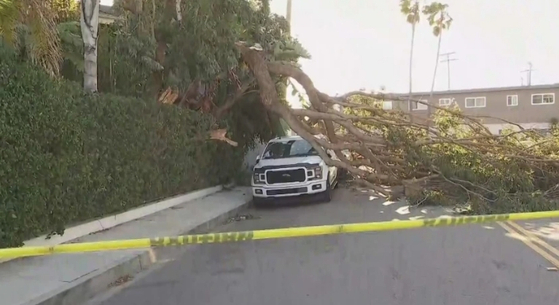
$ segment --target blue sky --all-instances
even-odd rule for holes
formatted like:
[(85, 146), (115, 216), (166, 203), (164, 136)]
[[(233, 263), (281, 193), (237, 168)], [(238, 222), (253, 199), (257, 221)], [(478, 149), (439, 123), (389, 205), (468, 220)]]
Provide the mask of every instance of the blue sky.
[[(293, 0), (293, 33), (311, 53), (314, 58), (303, 62), (303, 69), (310, 75), (318, 89), (330, 94), (342, 93), (362, 88), (377, 89), (381, 86), (392, 92), (408, 92), (408, 70), (411, 28), (399, 11), (398, 0)], [(456, 52), (455, 56), (459, 60), (451, 62), (451, 89), (520, 85), (522, 76), (526, 84), (526, 75), (519, 71), (527, 69), (528, 60), (532, 62), (535, 70), (532, 74), (532, 84), (559, 83), (559, 40), (555, 32), (559, 27), (559, 0), (439, 0), (449, 5), (449, 12), (455, 21), (449, 31), (443, 34), (442, 52)], [(417, 28), (414, 60), (413, 91), (429, 91), (435, 62), (437, 40), (432, 34), (425, 19)], [(435, 90), (447, 90), (447, 64), (439, 64)], [(286, 8), (286, 0), (271, 0), (272, 11), (284, 16)], [(111, 0), (102, 0), (102, 4), (110, 4)]]

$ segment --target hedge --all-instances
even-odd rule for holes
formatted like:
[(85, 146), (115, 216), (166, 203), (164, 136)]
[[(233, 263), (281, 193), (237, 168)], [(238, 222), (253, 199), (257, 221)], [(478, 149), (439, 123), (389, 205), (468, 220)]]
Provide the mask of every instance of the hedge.
[(210, 129), (210, 117), (198, 112), (141, 100), (109, 95), (84, 95), (79, 85), (59, 80), (54, 80), (32, 65), (17, 62), (15, 57), (0, 51), (0, 247), (20, 246), (24, 240), (47, 233), (62, 233), (65, 225), (127, 210), (151, 201), (229, 181), (241, 167), (243, 154), (242, 149), (233, 148), (222, 142), (200, 140), (199, 135)]

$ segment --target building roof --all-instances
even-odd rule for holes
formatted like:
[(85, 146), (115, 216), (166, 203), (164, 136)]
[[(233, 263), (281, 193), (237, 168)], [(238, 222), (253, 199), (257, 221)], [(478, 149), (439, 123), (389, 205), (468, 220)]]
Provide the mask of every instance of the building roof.
[[(434, 91), (432, 95), (448, 95), (466, 93), (477, 93), (488, 92), (511, 91), (515, 91), (533, 89), (555, 89), (559, 88), (559, 83), (555, 83), (553, 84), (536, 85), (526, 86), (518, 86), (500, 87), (486, 88), (464, 89), (452, 90), (438, 91)], [(405, 97), (409, 95), (409, 93), (386, 93), (390, 96), (401, 97)], [(430, 95), (430, 92), (413, 92), (411, 96), (426, 95)]]
[(112, 6), (104, 5), (100, 5), (99, 9), (100, 13), (102, 13), (110, 15), (114, 15), (116, 18), (116, 15), (114, 11)]

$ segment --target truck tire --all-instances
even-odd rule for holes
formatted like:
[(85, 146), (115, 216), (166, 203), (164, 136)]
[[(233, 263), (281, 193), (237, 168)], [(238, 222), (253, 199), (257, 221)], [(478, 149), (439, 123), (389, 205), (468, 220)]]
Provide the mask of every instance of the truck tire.
[(322, 194), (322, 200), (325, 202), (330, 202), (332, 199), (332, 186), (330, 182), (330, 178), (329, 174), (328, 174), (326, 182), (326, 189)]
[(253, 197), (253, 206), (256, 208), (260, 208), (264, 206), (265, 204), (265, 200), (263, 198), (257, 197)]

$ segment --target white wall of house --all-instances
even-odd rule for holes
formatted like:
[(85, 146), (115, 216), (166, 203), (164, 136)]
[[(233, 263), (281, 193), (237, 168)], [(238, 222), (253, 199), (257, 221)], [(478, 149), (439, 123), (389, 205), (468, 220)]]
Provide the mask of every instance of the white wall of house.
[[(511, 129), (517, 131), (520, 129), (517, 126), (508, 124), (484, 124), (491, 132), (492, 133), (498, 135), (502, 130), (507, 129)], [(517, 124), (519, 125), (526, 129), (548, 129), (551, 127), (550, 123), (520, 123), (522, 124)]]

